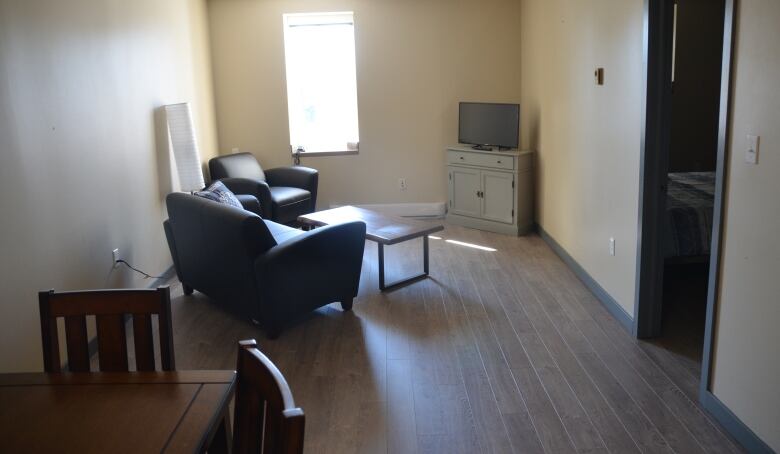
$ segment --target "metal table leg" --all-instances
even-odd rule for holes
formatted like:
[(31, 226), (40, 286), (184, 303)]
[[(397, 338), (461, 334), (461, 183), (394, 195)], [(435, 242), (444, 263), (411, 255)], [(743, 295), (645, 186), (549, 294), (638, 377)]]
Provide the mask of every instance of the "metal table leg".
[(385, 278), (384, 273), (385, 275), (384, 264), (384, 246), (382, 243), (378, 243), (378, 257), (379, 279), (379, 287), (382, 292), (385, 288)]
[(420, 274), (407, 278), (402, 279), (388, 284), (385, 283), (384, 250), (384, 244), (378, 242), (379, 287), (381, 291), (389, 291), (425, 278), (429, 275), (429, 240), (428, 235), (423, 235), (423, 262), (424, 272)]

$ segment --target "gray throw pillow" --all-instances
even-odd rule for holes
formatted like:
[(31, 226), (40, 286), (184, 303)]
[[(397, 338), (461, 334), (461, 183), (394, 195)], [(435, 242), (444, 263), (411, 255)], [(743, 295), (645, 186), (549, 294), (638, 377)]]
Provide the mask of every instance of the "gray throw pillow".
[(207, 188), (202, 191), (197, 191), (193, 193), (194, 195), (208, 199), (216, 202), (243, 209), (242, 205), (235, 195), (220, 181), (215, 181)]

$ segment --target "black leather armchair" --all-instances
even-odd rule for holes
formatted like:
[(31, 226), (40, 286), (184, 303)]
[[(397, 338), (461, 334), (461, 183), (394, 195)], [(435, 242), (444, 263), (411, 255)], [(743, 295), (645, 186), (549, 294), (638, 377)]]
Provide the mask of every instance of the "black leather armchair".
[(253, 155), (246, 152), (212, 158), (209, 162), (209, 169), (212, 180), (220, 180), (235, 194), (250, 194), (256, 197), (260, 204), (263, 218), (286, 224), (296, 222), (298, 216), (315, 211), (318, 181), (318, 172), (314, 169), (299, 166), (274, 168), (264, 171)]
[[(166, 199), (169, 217), (163, 224), (177, 275), (188, 295), (195, 289), (205, 294), (232, 312), (247, 316), (265, 329), (269, 338), (276, 338), (284, 325), (299, 315), (338, 300), (344, 310), (351, 310), (353, 298), (357, 295), (365, 240), (365, 223), (352, 222), (329, 226), (305, 232), (263, 219), (254, 213), (185, 193), (172, 193)], [(246, 208), (256, 208), (256, 202), (245, 196), (240, 198)]]

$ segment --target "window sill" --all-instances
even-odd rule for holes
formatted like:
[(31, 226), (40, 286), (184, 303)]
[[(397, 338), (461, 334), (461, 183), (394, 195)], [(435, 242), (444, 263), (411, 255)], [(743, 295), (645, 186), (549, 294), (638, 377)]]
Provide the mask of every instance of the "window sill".
[[(302, 152), (298, 154), (301, 158), (308, 157), (317, 157), (332, 156), (351, 155), (355, 155), (359, 154), (359, 150), (345, 150), (341, 151), (310, 151)], [(291, 153), (293, 157), (296, 156), (296, 153)]]

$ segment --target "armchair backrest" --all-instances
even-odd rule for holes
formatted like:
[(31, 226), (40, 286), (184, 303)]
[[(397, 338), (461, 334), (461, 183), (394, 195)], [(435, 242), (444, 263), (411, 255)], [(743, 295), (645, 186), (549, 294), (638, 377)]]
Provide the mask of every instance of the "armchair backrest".
[(257, 257), (275, 246), (276, 242), (263, 220), (253, 213), (196, 196), (182, 193), (172, 193), (167, 196), (166, 201), (169, 217), (165, 225), (169, 245), (179, 279), (184, 283), (246, 313), (248, 304), (252, 305), (249, 312), (256, 313), (257, 295), (257, 286), (253, 268)]
[(266, 180), (265, 174), (262, 168), (252, 153), (244, 152), (230, 155), (216, 157), (209, 160), (209, 170), (212, 181), (224, 178), (245, 178), (263, 181)]

